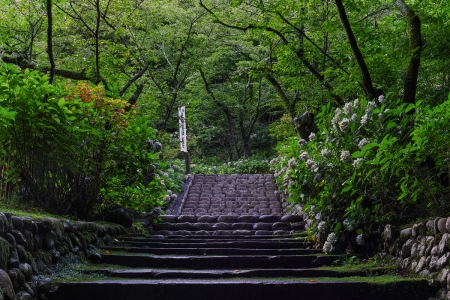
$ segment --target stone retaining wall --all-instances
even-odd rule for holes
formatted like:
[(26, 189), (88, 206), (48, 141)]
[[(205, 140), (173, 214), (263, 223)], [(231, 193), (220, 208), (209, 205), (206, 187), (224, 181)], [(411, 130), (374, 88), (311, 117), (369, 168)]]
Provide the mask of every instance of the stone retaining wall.
[(0, 213), (0, 299), (46, 299), (45, 288), (49, 286), (50, 279), (36, 281), (33, 275), (44, 274), (48, 273), (48, 267), (57, 263), (62, 259), (75, 262), (81, 262), (87, 259), (98, 261), (102, 258), (98, 249), (106, 244), (111, 245), (115, 237), (127, 233), (140, 231), (136, 228), (126, 229), (120, 225), (102, 225), (92, 222), (72, 222), (68, 220), (63, 221), (55, 218), (43, 218), (39, 220), (33, 220), (29, 217), (20, 217), (7, 213)]
[(400, 230), (390, 225), (385, 226), (382, 236), (384, 245), (384, 251), (396, 263), (404, 269), (419, 276), (429, 278), (432, 285), (439, 289), (437, 299), (450, 299), (450, 218), (437, 218), (434, 220), (414, 224), (412, 227)]

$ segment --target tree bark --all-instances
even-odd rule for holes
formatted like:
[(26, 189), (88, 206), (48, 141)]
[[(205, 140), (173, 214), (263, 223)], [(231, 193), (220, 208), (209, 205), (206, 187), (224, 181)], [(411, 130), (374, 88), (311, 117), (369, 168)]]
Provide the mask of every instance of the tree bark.
[(377, 97), (377, 94), (372, 82), (371, 78), (370, 73), (366, 64), (363, 56), (358, 45), (349, 22), (342, 0), (334, 0), (337, 7), (340, 19), (343, 25), (345, 31), (347, 35), (349, 43), (358, 65), (362, 76), (362, 85), (365, 93), (369, 98), (373, 99)]
[(404, 81), (404, 85), (403, 102), (408, 103), (415, 103), (416, 92), (417, 88), (417, 82), (420, 64), (421, 53), (424, 47), (423, 42), (421, 36), (421, 23), (419, 18), (406, 4), (403, 0), (394, 0), (395, 4), (406, 21), (408, 25), (409, 39), (409, 60), (405, 75)]
[(53, 25), (52, 4), (52, 0), (48, 0), (46, 1), (47, 21), (47, 49), (50, 66), (49, 83), (52, 84), (54, 80), (55, 74), (55, 63), (53, 53), (53, 45), (52, 41), (53, 35), (52, 27)]

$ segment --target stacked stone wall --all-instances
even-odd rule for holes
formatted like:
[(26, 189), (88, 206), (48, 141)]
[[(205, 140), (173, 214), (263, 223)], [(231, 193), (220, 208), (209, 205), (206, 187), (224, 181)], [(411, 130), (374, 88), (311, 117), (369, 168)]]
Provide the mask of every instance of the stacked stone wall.
[(111, 245), (115, 237), (126, 233), (140, 231), (136, 228), (126, 229), (122, 226), (110, 224), (102, 225), (92, 222), (88, 222), (61, 220), (54, 218), (43, 218), (35, 221), (29, 217), (21, 217), (8, 213), (0, 213), (0, 299), (46, 299), (46, 289), (51, 281), (47, 279), (37, 280), (35, 275), (48, 273), (49, 267), (56, 264), (62, 259), (74, 262), (81, 262), (87, 259), (98, 261), (102, 258), (98, 250), (104, 245)]
[(429, 278), (430, 282), (439, 290), (437, 297), (439, 299), (450, 299), (450, 218), (437, 218), (434, 220), (415, 224), (411, 227), (399, 231), (395, 226), (387, 225), (382, 233), (384, 253), (404, 270), (421, 277)]

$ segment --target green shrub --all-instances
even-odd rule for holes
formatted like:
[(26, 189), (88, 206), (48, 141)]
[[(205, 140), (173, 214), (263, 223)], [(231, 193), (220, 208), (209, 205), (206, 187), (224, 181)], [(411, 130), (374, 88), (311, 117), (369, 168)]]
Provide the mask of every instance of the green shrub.
[[(316, 118), (319, 132), (310, 136), (309, 141), (296, 138), (291, 138), (278, 146), (279, 156), (271, 161), (280, 188), (287, 192), (290, 201), (300, 204), (312, 219), (316, 234), (323, 241), (326, 232), (333, 231), (337, 233), (343, 231), (360, 234), (377, 228), (380, 224), (393, 221), (406, 222), (430, 214), (438, 214), (448, 210), (448, 175), (444, 181), (440, 175), (447, 175), (449, 170), (448, 160), (450, 135), (447, 129), (450, 121), (449, 109), (450, 101), (432, 109), (419, 101), (417, 105), (401, 103), (393, 100), (386, 101), (382, 96), (378, 102), (374, 101), (357, 100), (346, 103), (344, 107), (335, 109), (325, 105)], [(426, 163), (431, 155), (434, 161), (431, 165)]]

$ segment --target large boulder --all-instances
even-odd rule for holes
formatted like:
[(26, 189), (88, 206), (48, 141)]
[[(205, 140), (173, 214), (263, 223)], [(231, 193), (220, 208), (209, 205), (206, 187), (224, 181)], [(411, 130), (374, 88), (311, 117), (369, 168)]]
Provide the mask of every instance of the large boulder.
[(6, 294), (9, 299), (13, 299), (15, 295), (15, 294), (12, 282), (8, 274), (2, 269), (0, 269), (0, 289), (4, 292), (2, 293)]

